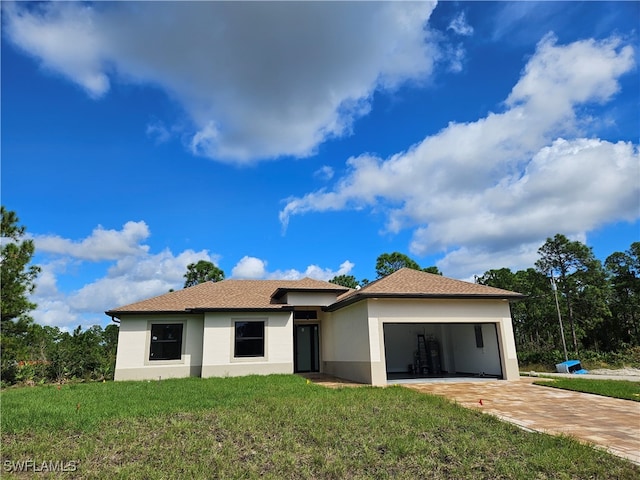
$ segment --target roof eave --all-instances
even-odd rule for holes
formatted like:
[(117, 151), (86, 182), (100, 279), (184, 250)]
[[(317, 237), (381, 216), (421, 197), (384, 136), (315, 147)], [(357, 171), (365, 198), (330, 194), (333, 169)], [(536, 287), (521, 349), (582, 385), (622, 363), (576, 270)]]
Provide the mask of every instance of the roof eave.
[(293, 306), (289, 305), (282, 305), (277, 307), (257, 307), (253, 308), (247, 307), (206, 307), (192, 308), (187, 310), (187, 313), (195, 313), (218, 312), (270, 312), (289, 311), (293, 311)]
[(525, 295), (515, 293), (511, 294), (455, 294), (425, 293), (421, 294), (411, 293), (406, 294), (398, 293), (359, 293), (342, 300), (328, 306), (322, 310), (331, 312), (365, 299), (383, 298), (414, 299), (487, 299), (515, 301), (525, 299)]
[(136, 310), (120, 310), (116, 311), (105, 311), (105, 314), (113, 318), (119, 318), (123, 315), (137, 315), (160, 314), (179, 314), (190, 313), (186, 310), (150, 310), (146, 311)]
[(126, 311), (122, 310), (116, 311), (106, 311), (105, 314), (111, 317), (119, 318), (123, 315), (149, 315), (170, 314), (174, 315), (183, 314), (193, 314), (211, 312), (257, 312), (292, 311), (293, 307), (289, 305), (283, 305), (280, 307), (257, 307), (253, 308), (247, 307), (201, 307), (187, 308), (183, 310), (132, 310)]

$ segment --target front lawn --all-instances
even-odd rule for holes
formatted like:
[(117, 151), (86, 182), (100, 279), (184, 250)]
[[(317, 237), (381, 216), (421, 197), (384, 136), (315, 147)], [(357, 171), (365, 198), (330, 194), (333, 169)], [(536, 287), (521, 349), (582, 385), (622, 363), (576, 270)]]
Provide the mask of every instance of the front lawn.
[(616, 398), (636, 401), (640, 401), (640, 382), (635, 382), (619, 380), (607, 380), (591, 379), (556, 377), (547, 377), (545, 380), (533, 382), (537, 385), (541, 385), (568, 390), (594, 394)]
[(66, 478), (327, 478), (439, 478), (446, 479), (553, 478), (640, 478), (640, 467), (567, 438), (529, 433), (477, 411), (466, 409), (439, 397), (422, 394), (402, 387), (330, 389), (308, 383), (298, 376), (278, 375), (265, 377), (166, 380), (149, 382), (115, 382), (8, 389), (0, 393), (2, 409), (2, 452), (3, 475), (21, 462), (58, 462), (74, 466), (75, 471), (54, 474)]

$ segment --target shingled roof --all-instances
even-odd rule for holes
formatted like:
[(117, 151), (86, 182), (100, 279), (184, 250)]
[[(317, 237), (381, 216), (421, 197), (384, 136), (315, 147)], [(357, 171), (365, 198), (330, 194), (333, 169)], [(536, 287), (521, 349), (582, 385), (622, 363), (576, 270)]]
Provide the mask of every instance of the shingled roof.
[(231, 279), (218, 282), (206, 282), (181, 290), (172, 292), (110, 310), (106, 314), (115, 317), (128, 313), (177, 313), (198, 310), (275, 310), (290, 307), (282, 302), (281, 297), (288, 291), (333, 292), (339, 295), (349, 291), (347, 287), (309, 278), (298, 280), (237, 280)]
[(521, 299), (526, 297), (519, 293), (483, 285), (453, 279), (417, 270), (403, 268), (393, 273), (373, 282), (358, 290), (352, 290), (341, 295), (336, 302), (327, 309), (331, 311), (366, 298), (381, 298), (385, 297), (404, 298), (478, 298)]
[(453, 279), (407, 268), (403, 268), (358, 290), (351, 289), (327, 282), (308, 278), (297, 280), (226, 280), (219, 282), (208, 282), (113, 309), (104, 313), (116, 318), (123, 314), (160, 313), (180, 313), (196, 311), (223, 311), (227, 310), (246, 311), (278, 310), (291, 309), (290, 305), (283, 303), (284, 294), (290, 291), (333, 292), (338, 295), (337, 302), (326, 308), (331, 311), (366, 298), (388, 297), (395, 298), (485, 298), (514, 299), (525, 298), (520, 293)]

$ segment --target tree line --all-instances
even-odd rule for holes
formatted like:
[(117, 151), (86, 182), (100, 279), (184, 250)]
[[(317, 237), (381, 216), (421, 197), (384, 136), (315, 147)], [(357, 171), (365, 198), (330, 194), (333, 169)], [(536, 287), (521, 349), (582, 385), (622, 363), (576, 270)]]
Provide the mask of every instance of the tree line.
[[(511, 305), (516, 344), (521, 364), (536, 363), (552, 364), (561, 360), (565, 349), (576, 355), (594, 355), (632, 351), (636, 362), (640, 362), (640, 242), (634, 242), (625, 252), (614, 252), (602, 263), (588, 246), (578, 241), (571, 241), (561, 233), (549, 239), (538, 249), (539, 259), (529, 268), (513, 272), (508, 268), (492, 269), (475, 278), (477, 283), (518, 292), (527, 296)], [(2, 208), (0, 264), (1, 270), (1, 317), (0, 344), (1, 352), (0, 379), (3, 386), (14, 383), (63, 382), (75, 379), (102, 380), (113, 379), (119, 326), (112, 324), (103, 329), (96, 325), (84, 331), (79, 327), (69, 333), (56, 327), (36, 325), (28, 314), (37, 306), (29, 300), (41, 268), (30, 264), (36, 248), (33, 241), (25, 238), (26, 228), (20, 225), (16, 213)], [(382, 253), (376, 260), (376, 276), (381, 278), (404, 267), (442, 275), (436, 266), (422, 267), (414, 260), (400, 252)], [(184, 288), (208, 281), (222, 281), (225, 273), (211, 262), (202, 260), (187, 266)], [(337, 275), (330, 282), (351, 288), (359, 288), (369, 283), (368, 279), (357, 279), (352, 275)]]
[(26, 228), (20, 224), (16, 213), (0, 206), (1, 222), (0, 273), (1, 277), (0, 302), (1, 315), (0, 336), (1, 359), (0, 364), (0, 379), (2, 386), (18, 382), (29, 384), (49, 381), (62, 382), (73, 379), (104, 380), (113, 378), (117, 345), (118, 329), (117, 325), (109, 325), (104, 329), (96, 325), (84, 331), (79, 326), (72, 332), (66, 332), (57, 327), (44, 326), (34, 323), (28, 313), (37, 306), (28, 299), (35, 288), (35, 281), (40, 271), (39, 267), (30, 263), (35, 251), (34, 240), (25, 239)]
[[(621, 358), (640, 363), (640, 273), (640, 242), (634, 242), (625, 252), (613, 252), (603, 263), (595, 257), (592, 248), (578, 241), (571, 241), (561, 233), (549, 238), (538, 250), (538, 260), (529, 268), (513, 272), (508, 268), (492, 269), (475, 278), (476, 283), (518, 292), (526, 296), (523, 300), (512, 303), (511, 307), (517, 351), (521, 364), (538, 363), (552, 365), (570, 355), (585, 355), (591, 358), (619, 352)], [(422, 267), (414, 260), (400, 251), (378, 255), (375, 268), (378, 280), (402, 268), (408, 268), (443, 275), (436, 266)], [(225, 278), (224, 272), (210, 262), (201, 261), (188, 265), (184, 288), (207, 281), (219, 281)], [(367, 279), (344, 274), (335, 276), (329, 282), (351, 288), (360, 288), (371, 282)]]
[(524, 300), (513, 303), (511, 308), (518, 356), (521, 363), (551, 363), (562, 360), (565, 347), (571, 355), (597, 356), (601, 354), (633, 350), (636, 363), (640, 357), (640, 322), (640, 242), (633, 242), (627, 251), (611, 253), (603, 263), (595, 257), (592, 248), (578, 241), (571, 241), (561, 233), (547, 240), (538, 250), (539, 258), (532, 267), (514, 272), (507, 268), (490, 270), (475, 279), (477, 283), (519, 292), (527, 296)]

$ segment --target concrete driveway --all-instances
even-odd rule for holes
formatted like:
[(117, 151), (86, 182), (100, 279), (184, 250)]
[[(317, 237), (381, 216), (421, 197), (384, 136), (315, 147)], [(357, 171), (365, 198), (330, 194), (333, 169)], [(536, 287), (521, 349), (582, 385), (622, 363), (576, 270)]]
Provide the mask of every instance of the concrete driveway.
[(454, 382), (405, 384), (404, 386), (418, 391), (447, 397), (466, 407), (474, 408), (493, 415), (526, 429), (552, 434), (565, 434), (594, 445), (640, 465), (640, 402), (616, 399), (595, 395), (556, 389), (532, 384), (537, 378), (522, 377), (519, 381)]

